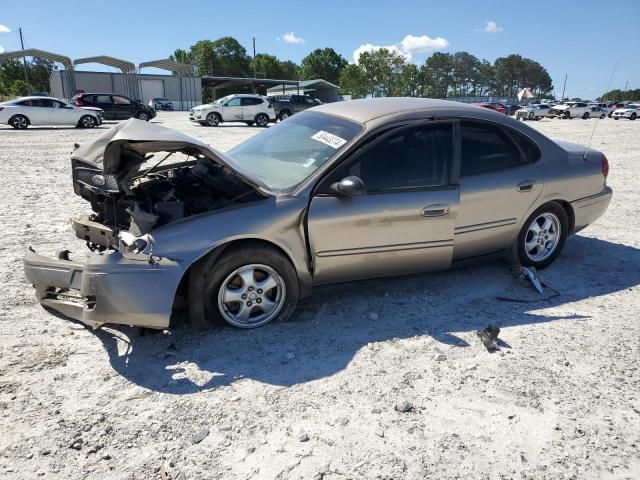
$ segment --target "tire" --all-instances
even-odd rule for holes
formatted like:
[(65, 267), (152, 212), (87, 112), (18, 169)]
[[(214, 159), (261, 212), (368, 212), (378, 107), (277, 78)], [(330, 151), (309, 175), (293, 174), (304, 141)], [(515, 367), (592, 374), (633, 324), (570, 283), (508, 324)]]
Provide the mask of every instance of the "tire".
[(264, 113), (260, 113), (256, 115), (255, 120), (256, 125), (263, 128), (267, 127), (269, 122), (269, 116)]
[(637, 118), (637, 114), (635, 112), (633, 113), (632, 113), (629, 119), (632, 121), (633, 121)]
[(599, 119), (604, 119), (605, 118), (605, 114), (604, 113), (600, 115)]
[(590, 117), (590, 116), (589, 112), (585, 112), (582, 116), (583, 121), (584, 120), (588, 120)]
[(608, 112), (608, 117), (611, 118), (612, 118), (613, 113), (611, 111), (609, 114)]
[(78, 128), (94, 128), (97, 126), (97, 122), (95, 118), (93, 116), (89, 115), (85, 115), (80, 118), (80, 119), (77, 125)]
[(534, 112), (530, 112), (528, 116), (529, 120), (533, 120), (535, 117), (535, 116)]
[(284, 121), (286, 119), (291, 116), (291, 114), (288, 110), (284, 110), (283, 112), (282, 110), (278, 117), (280, 121)]
[(568, 112), (564, 112), (563, 117), (563, 118), (567, 119), (571, 119), (571, 115), (570, 112), (566, 111)]
[(9, 124), (15, 129), (26, 129), (30, 125), (30, 121), (29, 120), (26, 116), (19, 114), (14, 116), (9, 120)]
[[(207, 267), (208, 270), (191, 281), (200, 281), (202, 309), (207, 324), (214, 325), (223, 322), (239, 328), (257, 328), (275, 320), (286, 321), (295, 309), (298, 299), (298, 279), (295, 269), (288, 259), (276, 249), (259, 245), (231, 247)], [(259, 287), (266, 282), (272, 287), (263, 291)]]
[(614, 120), (619, 120), (619, 117), (613, 117)]
[(206, 120), (206, 125), (214, 127), (218, 126), (220, 122), (220, 116), (216, 113), (212, 112), (207, 115)]
[(138, 113), (136, 116), (137, 119), (144, 121), (149, 121), (149, 115), (145, 112), (138, 112)]
[(246, 123), (245, 121), (246, 125), (251, 126), (255, 125), (253, 124), (255, 123), (251, 121), (247, 121)]
[[(506, 258), (511, 264), (518, 264), (529, 267), (534, 267), (539, 270), (550, 266), (563, 249), (567, 237), (569, 224), (567, 214), (563, 207), (555, 202), (550, 202), (537, 209), (525, 222), (514, 244), (507, 253)], [(551, 232), (555, 230), (555, 237)], [(536, 231), (539, 236), (536, 240)], [(547, 228), (541, 229), (544, 225)]]

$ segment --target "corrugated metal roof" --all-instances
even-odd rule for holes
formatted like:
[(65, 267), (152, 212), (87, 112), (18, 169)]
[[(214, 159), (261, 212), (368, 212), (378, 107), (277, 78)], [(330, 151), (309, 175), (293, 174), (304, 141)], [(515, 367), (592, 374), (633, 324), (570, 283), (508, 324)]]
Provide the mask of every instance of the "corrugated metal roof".
[(131, 62), (124, 60), (108, 56), (102, 55), (101, 56), (87, 57), (74, 60), (75, 65), (81, 64), (92, 63), (97, 63), (109, 66), (120, 69), (124, 73), (135, 73), (135, 65)]
[(38, 57), (63, 64), (66, 69), (72, 68), (72, 62), (69, 57), (45, 51), (37, 49), (27, 49), (18, 51), (6, 52), (0, 55), (0, 64), (9, 59), (25, 57)]
[[(325, 80), (321, 79), (314, 79), (312, 80), (306, 80), (298, 82), (301, 89), (309, 89), (334, 88), (338, 89), (339, 87)], [(284, 84), (280, 84), (268, 89), (271, 90), (282, 89)]]
[(161, 60), (151, 61), (140, 63), (138, 67), (140, 69), (149, 67), (153, 67), (173, 72), (177, 75), (184, 76), (188, 76), (193, 75), (193, 71), (194, 67), (191, 65), (178, 62), (168, 59)]

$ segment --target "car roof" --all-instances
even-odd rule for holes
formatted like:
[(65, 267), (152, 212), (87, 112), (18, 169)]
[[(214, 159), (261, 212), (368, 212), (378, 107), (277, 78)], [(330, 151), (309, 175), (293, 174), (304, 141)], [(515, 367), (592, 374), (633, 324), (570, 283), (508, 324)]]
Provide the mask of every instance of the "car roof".
[(335, 115), (354, 120), (361, 123), (365, 123), (377, 118), (389, 115), (442, 108), (455, 109), (465, 112), (475, 112), (483, 107), (458, 102), (443, 100), (423, 98), (403, 97), (387, 97), (385, 98), (372, 98), (321, 104), (321, 105), (314, 107), (314, 111)]
[(53, 100), (57, 100), (61, 101), (57, 98), (48, 96), (26, 96), (22, 97), (19, 97), (13, 100), (16, 101), (28, 100), (41, 99)]

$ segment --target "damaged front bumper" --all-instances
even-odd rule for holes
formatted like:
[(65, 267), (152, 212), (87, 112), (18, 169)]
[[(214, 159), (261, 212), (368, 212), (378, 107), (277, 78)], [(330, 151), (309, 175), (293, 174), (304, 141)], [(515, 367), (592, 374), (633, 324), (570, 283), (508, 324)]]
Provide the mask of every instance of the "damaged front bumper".
[(65, 253), (59, 254), (56, 260), (37, 254), (31, 249), (23, 259), (26, 278), (36, 289), (37, 298), (42, 305), (70, 318), (80, 321), (95, 328), (108, 324), (121, 324), (158, 329), (168, 328), (176, 290), (184, 272), (177, 262), (164, 258), (155, 257), (151, 260), (127, 258), (117, 251), (95, 254), (85, 263), (69, 260)]

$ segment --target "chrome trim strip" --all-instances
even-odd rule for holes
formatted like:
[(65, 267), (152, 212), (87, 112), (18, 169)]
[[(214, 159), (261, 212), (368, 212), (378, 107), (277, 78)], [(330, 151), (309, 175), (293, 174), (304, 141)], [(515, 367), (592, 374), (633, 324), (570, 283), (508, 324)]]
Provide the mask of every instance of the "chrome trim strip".
[(512, 219), (507, 219), (496, 221), (479, 224), (471, 225), (464, 226), (455, 228), (454, 233), (457, 234), (471, 233), (472, 232), (495, 228), (516, 224), (517, 220), (516, 218), (510, 218)]
[(382, 253), (400, 251), (425, 249), (447, 247), (453, 247), (453, 242), (452, 238), (447, 240), (443, 240), (427, 242), (422, 242), (403, 244), (380, 246), (356, 248), (324, 251), (315, 253), (317, 257), (328, 257), (366, 254), (377, 253)]

